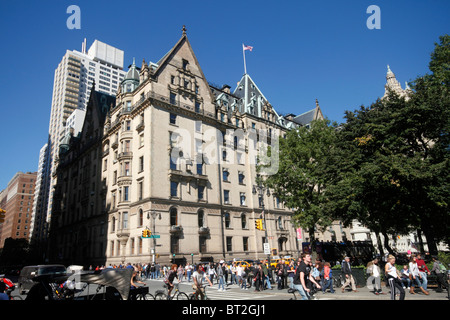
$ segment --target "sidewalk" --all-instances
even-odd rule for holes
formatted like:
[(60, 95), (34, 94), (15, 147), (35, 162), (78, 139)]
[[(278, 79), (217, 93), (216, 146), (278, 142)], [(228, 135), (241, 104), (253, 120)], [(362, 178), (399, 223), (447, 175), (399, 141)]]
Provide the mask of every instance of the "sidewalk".
[[(382, 286), (383, 294), (375, 295), (372, 290), (370, 290), (365, 286), (357, 289), (358, 292), (354, 292), (346, 290), (343, 294), (340, 288), (336, 288), (334, 295), (328, 291), (324, 294), (321, 291), (316, 293), (315, 296), (318, 300), (390, 300), (390, 291), (388, 287)], [(405, 300), (419, 300), (423, 301), (425, 300), (430, 301), (435, 300), (433, 301), (445, 300), (449, 301), (448, 297), (448, 293), (446, 290), (440, 293), (438, 293), (433, 289), (428, 288), (429, 295), (426, 295), (417, 291), (415, 294), (410, 294), (409, 290), (405, 290)], [(287, 290), (271, 290), (276, 294), (282, 294), (287, 297), (287, 299), (291, 298), (293, 294), (287, 293)], [(398, 300), (398, 297), (395, 299)]]

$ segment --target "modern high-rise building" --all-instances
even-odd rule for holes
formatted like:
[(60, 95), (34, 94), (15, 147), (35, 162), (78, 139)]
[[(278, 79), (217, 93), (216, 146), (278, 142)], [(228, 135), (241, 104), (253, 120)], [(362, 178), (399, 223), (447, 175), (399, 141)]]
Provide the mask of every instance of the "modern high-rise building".
[(5, 190), (2, 191), (0, 195), (1, 197), (0, 202), (2, 206), (2, 209), (6, 211), (5, 216), (5, 221), (0, 226), (0, 248), (4, 247), (5, 239), (9, 238), (16, 239), (28, 239), (30, 230), (30, 226), (32, 218), (32, 213), (34, 197), (34, 193), (37, 173), (33, 173), (29, 172), (25, 173), (21, 172), (17, 172), (9, 182)]
[[(45, 165), (39, 167), (40, 182), (35, 192), (37, 197), (36, 201), (34, 222), (42, 224), (33, 230), (38, 233), (44, 233), (49, 229), (44, 225), (50, 221), (52, 209), (53, 189), (56, 182), (53, 177), (58, 159), (59, 146), (62, 140), (70, 130), (75, 136), (80, 132), (84, 119), (85, 111), (93, 84), (95, 83), (95, 89), (100, 92), (111, 95), (115, 95), (119, 84), (123, 79), (126, 73), (123, 69), (124, 52), (103, 42), (95, 40), (90, 48), (86, 51), (86, 38), (82, 45), (81, 51), (73, 50), (67, 50), (55, 71), (48, 141), (41, 151), (39, 161)], [(45, 234), (34, 235), (34, 239), (45, 239)]]

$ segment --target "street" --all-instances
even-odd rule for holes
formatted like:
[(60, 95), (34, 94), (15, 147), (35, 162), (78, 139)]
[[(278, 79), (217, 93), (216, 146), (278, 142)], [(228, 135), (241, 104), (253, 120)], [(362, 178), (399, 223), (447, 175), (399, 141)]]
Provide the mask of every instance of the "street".
[[(228, 285), (225, 291), (218, 291), (218, 285), (214, 282), (214, 287), (206, 286), (206, 294), (210, 300), (245, 301), (290, 300), (295, 299), (294, 294), (289, 293), (287, 289), (277, 290), (276, 284), (272, 284), (273, 290), (266, 290), (258, 292), (254, 292), (254, 286), (246, 290), (240, 289), (237, 284)], [(330, 301), (337, 300), (365, 300), (386, 301), (390, 300), (389, 288), (382, 286), (384, 294), (376, 295), (371, 292), (366, 286), (357, 288), (358, 292), (347, 291), (342, 293), (340, 288), (335, 289), (335, 294), (328, 292), (324, 294), (321, 291), (315, 294), (315, 300), (326, 300)], [(434, 289), (430, 288), (428, 296), (418, 293), (411, 295), (407, 289), (405, 300), (425, 301), (449, 301), (447, 290), (438, 294)], [(149, 287), (149, 293), (154, 295), (157, 290), (165, 290), (163, 286), (163, 278), (156, 280), (147, 279), (142, 281)], [(179, 285), (179, 290), (186, 293), (188, 295), (193, 292), (192, 286), (192, 282), (182, 281)], [(98, 286), (94, 285), (90, 285), (88, 289), (80, 295), (94, 294)], [(12, 292), (12, 296), (19, 296), (23, 301), (27, 295), (19, 295), (18, 288)], [(300, 297), (297, 293), (295, 298), (300, 299)], [(104, 291), (99, 291), (100, 295)]]

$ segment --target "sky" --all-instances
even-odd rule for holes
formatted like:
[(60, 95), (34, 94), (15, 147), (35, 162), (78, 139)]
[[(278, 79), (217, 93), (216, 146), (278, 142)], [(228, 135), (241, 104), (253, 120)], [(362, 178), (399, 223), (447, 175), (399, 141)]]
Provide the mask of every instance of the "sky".
[[(195, 0), (186, 1), (94, 0), (89, 1), (65, 0), (1, 0), (0, 5), (0, 30), (2, 43), (0, 53), (0, 113), (1, 125), (0, 190), (4, 189), (16, 172), (38, 171), (39, 151), (47, 141), (52, 98), (54, 71), (67, 50), (80, 50), (85, 37), (88, 49), (95, 38), (124, 51), (124, 66), (131, 64), (134, 57), (139, 65), (143, 60), (156, 62), (173, 47), (182, 35), (182, 25), (186, 26), (188, 38), (207, 80), (219, 85), (228, 84), (234, 89), (244, 72), (242, 44), (253, 46), (252, 52), (246, 51), (246, 70), (278, 113), (300, 114), (314, 108), (316, 98), (325, 116), (332, 121), (342, 122), (346, 110), (354, 111), (362, 105), (368, 106), (384, 94), (385, 78), (388, 64), (404, 89), (405, 83), (429, 72), (430, 55), (440, 36), (450, 32), (450, 0), (417, 1), (371, 0), (316, 1), (254, 0), (203, 1)], [(67, 22), (73, 13), (66, 10), (71, 4), (80, 7), (80, 29), (68, 29)], [(375, 12), (366, 10), (373, 4), (379, 8), (379, 20), (373, 20)], [(369, 29), (368, 22), (379, 22), (379, 29)]]

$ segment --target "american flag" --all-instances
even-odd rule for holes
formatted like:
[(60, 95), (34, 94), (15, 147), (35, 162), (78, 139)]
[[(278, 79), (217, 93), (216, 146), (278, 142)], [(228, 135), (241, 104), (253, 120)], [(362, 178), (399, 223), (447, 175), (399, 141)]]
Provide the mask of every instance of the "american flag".
[(248, 50), (252, 51), (253, 47), (251, 46), (247, 46), (243, 45), (243, 50), (246, 51), (244, 50)]

